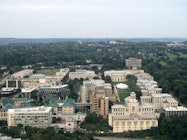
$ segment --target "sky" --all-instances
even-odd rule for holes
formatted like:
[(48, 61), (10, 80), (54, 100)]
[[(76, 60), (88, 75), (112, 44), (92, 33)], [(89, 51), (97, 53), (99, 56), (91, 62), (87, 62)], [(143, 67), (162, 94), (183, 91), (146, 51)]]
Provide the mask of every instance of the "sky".
[(174, 37), (178, 38), (183, 37), (187, 37), (187, 0), (0, 0), (0, 38), (8, 37), (23, 38), (151, 38)]

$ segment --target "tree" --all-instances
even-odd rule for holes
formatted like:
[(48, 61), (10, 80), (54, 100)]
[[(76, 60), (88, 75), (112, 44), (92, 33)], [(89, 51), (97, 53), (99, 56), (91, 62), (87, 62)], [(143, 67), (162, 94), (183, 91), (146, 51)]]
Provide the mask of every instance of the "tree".
[(104, 79), (106, 83), (111, 83), (112, 82), (111, 77), (107, 75), (106, 77), (105, 75), (105, 79)]

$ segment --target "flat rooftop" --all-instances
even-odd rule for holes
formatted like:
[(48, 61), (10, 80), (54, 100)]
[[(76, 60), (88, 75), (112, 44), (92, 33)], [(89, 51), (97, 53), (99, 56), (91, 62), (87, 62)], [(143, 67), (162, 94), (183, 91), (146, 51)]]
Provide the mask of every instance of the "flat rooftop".
[(40, 113), (49, 113), (52, 108), (51, 107), (47, 107), (41, 106), (40, 107), (36, 107), (22, 108), (12, 109), (8, 109), (8, 112), (11, 113), (30, 113), (28, 114), (35, 113), (33, 114)]
[(187, 111), (187, 108), (182, 106), (177, 106), (179, 107), (174, 107), (164, 108), (165, 111)]

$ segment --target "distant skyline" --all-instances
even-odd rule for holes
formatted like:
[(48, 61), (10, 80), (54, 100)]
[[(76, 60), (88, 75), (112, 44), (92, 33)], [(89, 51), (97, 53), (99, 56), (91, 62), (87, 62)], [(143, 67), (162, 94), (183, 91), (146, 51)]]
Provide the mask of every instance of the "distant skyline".
[(187, 38), (187, 0), (29, 0), (0, 0), (0, 38), (6, 38), (10, 37), (21, 38), (160, 38), (164, 37), (183, 38)]

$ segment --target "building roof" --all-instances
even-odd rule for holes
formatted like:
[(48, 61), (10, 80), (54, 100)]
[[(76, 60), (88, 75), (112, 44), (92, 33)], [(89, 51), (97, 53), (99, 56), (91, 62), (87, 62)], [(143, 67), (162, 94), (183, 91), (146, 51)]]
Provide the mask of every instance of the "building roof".
[(141, 108), (154, 108), (153, 104), (151, 103), (143, 103), (141, 106)]
[(53, 98), (47, 106), (50, 107), (58, 107), (60, 103), (61, 104), (62, 104), (63, 107), (74, 106), (75, 104), (74, 100), (69, 98), (70, 99), (67, 99), (63, 101), (57, 98)]
[(1, 99), (0, 101), (2, 102), (3, 106), (4, 106), (9, 103), (12, 104), (14, 104), (14, 101), (11, 99)]
[(127, 89), (128, 87), (128, 85), (126, 84), (120, 83), (116, 85), (117, 88), (122, 89)]
[(12, 109), (8, 109), (8, 113), (46, 113), (50, 112), (52, 108), (50, 107), (38, 106), (40, 107), (36, 107), (22, 108)]
[(3, 106), (3, 107), (7, 108), (11, 107), (10, 108), (14, 106), (12, 103), (8, 103)]
[[(1, 99), (0, 102), (2, 102), (2, 106), (6, 108), (13, 107), (15, 103), (15, 101), (28, 101), (32, 99), (26, 98), (10, 98), (8, 99)], [(23, 104), (24, 106), (24, 103)]]
[(36, 89), (30, 88), (22, 88), (21, 91), (23, 93), (30, 93), (34, 91)]
[(29, 78), (36, 79), (41, 78), (45, 78), (47, 76), (43, 74), (34, 74), (29, 77)]
[(60, 99), (56, 98), (52, 98), (54, 99), (50, 100), (49, 104), (46, 106), (51, 107), (58, 107), (58, 103), (63, 103)]
[(152, 115), (150, 115), (142, 116), (144, 115), (140, 116), (128, 116), (122, 115), (124, 116), (120, 115), (122, 116), (113, 116), (113, 120), (149, 120), (156, 119), (156, 116)]
[(9, 109), (5, 108), (0, 108), (0, 111), (7, 111)]
[(187, 108), (182, 106), (177, 106), (179, 107), (174, 107), (164, 108), (165, 111), (187, 111)]
[(20, 105), (23, 107), (33, 107), (34, 105), (33, 104), (28, 102), (25, 102)]
[(75, 103), (73, 99), (66, 99), (63, 105), (63, 106), (67, 107), (72, 106), (74, 106)]
[(115, 108), (126, 108), (124, 105), (120, 104), (115, 104), (117, 105), (113, 105), (112, 108), (112, 109)]
[(11, 100), (16, 101), (21, 101), (28, 100), (32, 100), (28, 98), (14, 98)]

